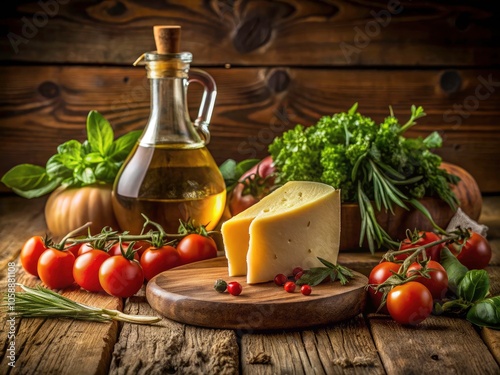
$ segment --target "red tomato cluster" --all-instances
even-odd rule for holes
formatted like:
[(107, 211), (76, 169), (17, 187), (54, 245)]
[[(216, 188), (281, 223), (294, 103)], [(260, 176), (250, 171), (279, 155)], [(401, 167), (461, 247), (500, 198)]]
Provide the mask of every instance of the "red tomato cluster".
[[(289, 276), (282, 274), (277, 274), (274, 279), (274, 283), (278, 286), (282, 286), (285, 291), (289, 293), (294, 293), (297, 285), (295, 281), (299, 280), (304, 274), (304, 270), (300, 267), (296, 267), (292, 270), (292, 274)], [(303, 295), (307, 296), (312, 293), (312, 289), (310, 285), (305, 284), (301, 286), (300, 291)]]
[(137, 243), (132, 250), (128, 251), (129, 244), (115, 244), (107, 251), (100, 249), (94, 249), (91, 245), (86, 243), (63, 250), (58, 249), (41, 237), (35, 235), (25, 243), (21, 251), (20, 258), (22, 266), (27, 273), (40, 278), (47, 287), (53, 289), (63, 289), (69, 287), (75, 283), (84, 289), (93, 292), (105, 292), (113, 296), (127, 298), (138, 292), (142, 286), (145, 280), (149, 280), (158, 274), (169, 269), (180, 265), (211, 258), (217, 257), (217, 246), (212, 238), (196, 234), (188, 234), (179, 241), (177, 248), (167, 245), (157, 248), (152, 246), (148, 243)]
[[(441, 251), (446, 245), (460, 262), (469, 269), (481, 269), (487, 267), (492, 255), (491, 247), (485, 238), (475, 232), (471, 232), (469, 238), (465, 241), (456, 241), (449, 244), (443, 242), (432, 246), (433, 242), (441, 241), (441, 237), (434, 233), (420, 231), (415, 238), (407, 238), (401, 242), (400, 251), (407, 251), (394, 256), (395, 262), (385, 261), (377, 265), (371, 270), (368, 280), (369, 285), (368, 292), (373, 305), (379, 313), (389, 314), (397, 323), (415, 325), (426, 319), (432, 312), (434, 301), (444, 299), (448, 289), (448, 275), (440, 262)], [(429, 246), (425, 248), (426, 261), (420, 254), (415, 261), (404, 269), (402, 263), (395, 263), (399, 261), (404, 261), (412, 254), (411, 249), (417, 250), (420, 246)], [(384, 304), (382, 299), (386, 297)]]

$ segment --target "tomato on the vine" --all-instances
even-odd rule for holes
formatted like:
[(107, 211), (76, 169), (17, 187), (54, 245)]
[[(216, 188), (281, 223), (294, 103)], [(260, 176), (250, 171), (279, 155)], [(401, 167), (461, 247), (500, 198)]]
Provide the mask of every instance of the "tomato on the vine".
[(92, 243), (83, 243), (78, 250), (78, 252), (77, 256), (79, 256), (83, 254), (91, 251), (95, 249), (94, 248), (91, 244)]
[(104, 290), (109, 294), (118, 297), (127, 298), (138, 292), (142, 286), (144, 281), (144, 273), (142, 268), (138, 261), (134, 260), (130, 260), (120, 254), (116, 256), (112, 256), (104, 261), (99, 270), (99, 281)]
[(43, 252), (47, 250), (46, 244), (43, 238), (39, 236), (33, 236), (25, 242), (22, 248), (20, 255), (20, 259), (22, 266), (26, 272), (32, 275), (37, 277), (39, 276), (37, 268), (38, 266), (38, 261)]
[[(372, 304), (378, 310), (382, 302), (383, 294), (383, 290), (376, 291), (376, 286), (386, 281), (389, 277), (398, 272), (400, 265), (396, 263), (392, 262), (384, 262), (375, 266), (371, 271), (368, 280), (369, 287), (368, 290)], [(388, 311), (385, 305), (378, 312), (388, 314)]]
[(182, 263), (185, 264), (203, 260), (213, 258), (217, 256), (217, 247), (215, 242), (212, 238), (193, 233), (194, 234), (189, 234), (183, 238), (181, 240), (177, 245), (177, 249)]
[(473, 269), (482, 269), (488, 266), (492, 256), (492, 250), (488, 241), (481, 235), (475, 232), (470, 232), (470, 238), (461, 246), (463, 241), (456, 244), (452, 244), (448, 245), (452, 253), (454, 253), (459, 261), (470, 270)]
[(97, 292), (104, 291), (99, 281), (99, 272), (100, 266), (111, 256), (103, 250), (93, 249), (86, 252), (76, 258), (73, 268), (73, 276), (77, 284), (84, 289), (93, 292)]
[(75, 261), (75, 256), (71, 251), (55, 249), (56, 248), (50, 248), (43, 252), (39, 258), (37, 268), (38, 274), (43, 283), (50, 289), (63, 289), (69, 287), (74, 283), (73, 268)]
[[(429, 260), (427, 264), (428, 275), (431, 278), (428, 278), (420, 275), (417, 279), (413, 280), (422, 284), (428, 288), (432, 295), (433, 299), (443, 299), (446, 294), (448, 286), (448, 276), (445, 270), (441, 264), (433, 260)], [(409, 277), (420, 274), (418, 272), (422, 270), (422, 265), (417, 262), (413, 262), (408, 268), (406, 276)]]
[(415, 325), (420, 323), (424, 320), (431, 314), (433, 306), (433, 299), (430, 291), (422, 284), (417, 282), (411, 281), (393, 288), (387, 295), (387, 308), (392, 318), (398, 323), (403, 324)]
[[(115, 256), (119, 255), (122, 256), (121, 248), (120, 247), (120, 243), (117, 243), (112, 246), (111, 247), (108, 252), (111, 256)], [(138, 252), (139, 247), (136, 245), (134, 245), (133, 250), (135, 250), (134, 255), (134, 259), (138, 261), (140, 260), (140, 256)], [(124, 252), (127, 252), (130, 244), (128, 243), (122, 243), (121, 245), (122, 247)]]
[(145, 278), (148, 280), (150, 280), (155, 276), (160, 273), (167, 270), (181, 265), (181, 260), (178, 251), (174, 247), (167, 245), (157, 248), (153, 246), (146, 250), (142, 255), (140, 259), (140, 263), (143, 269)]
[[(404, 250), (415, 249), (433, 242), (441, 240), (440, 238), (436, 233), (428, 231), (419, 231), (415, 238), (407, 238), (402, 241), (399, 250)], [(428, 259), (431, 259), (440, 262), (440, 254), (445, 244), (441, 243), (436, 245), (429, 247), (425, 249), (426, 253)], [(410, 252), (405, 254), (401, 254), (394, 257), (398, 260), (403, 260), (410, 256)]]

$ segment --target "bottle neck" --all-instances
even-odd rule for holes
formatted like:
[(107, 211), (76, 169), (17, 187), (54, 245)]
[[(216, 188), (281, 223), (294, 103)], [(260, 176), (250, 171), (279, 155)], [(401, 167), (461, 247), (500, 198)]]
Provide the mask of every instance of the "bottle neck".
[(141, 146), (150, 147), (157, 145), (188, 148), (198, 148), (204, 146), (204, 144), (194, 127), (189, 115), (187, 103), (187, 84), (188, 86), (187, 74), (179, 75), (163, 75), (157, 76), (148, 74), (150, 81), (151, 96), (150, 103), (150, 116), (147, 125), (139, 142)]

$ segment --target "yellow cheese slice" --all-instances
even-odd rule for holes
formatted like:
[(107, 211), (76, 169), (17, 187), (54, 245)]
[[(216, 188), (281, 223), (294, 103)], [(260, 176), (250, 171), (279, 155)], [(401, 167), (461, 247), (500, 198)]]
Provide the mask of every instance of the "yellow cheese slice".
[(288, 275), (296, 266), (306, 269), (323, 265), (317, 258), (320, 257), (336, 264), (339, 250), (340, 234), (340, 191), (328, 185), (314, 182), (293, 181), (287, 183), (254, 205), (224, 223), (221, 228), (229, 270), (229, 276), (247, 275), (247, 283), (257, 283), (271, 281), (279, 272)]

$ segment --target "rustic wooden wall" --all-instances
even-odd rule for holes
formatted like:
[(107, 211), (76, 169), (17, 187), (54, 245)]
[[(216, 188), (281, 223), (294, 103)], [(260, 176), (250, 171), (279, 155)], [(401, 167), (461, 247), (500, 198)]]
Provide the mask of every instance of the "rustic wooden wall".
[[(156, 24), (180, 24), (183, 29), (181, 48), (194, 54), (194, 65), (207, 70), (217, 81), (219, 93), (211, 127), (213, 140), (209, 147), (219, 163), (228, 158), (240, 159), (265, 155), (271, 139), (297, 123), (314, 124), (321, 115), (347, 110), (354, 102), (359, 102), (360, 112), (380, 120), (388, 114), (388, 106), (392, 105), (397, 115), (405, 119), (412, 104), (422, 105), (428, 114), (410, 134), (424, 136), (433, 130), (441, 131), (445, 144), (439, 152), (445, 160), (461, 165), (473, 174), (484, 193), (500, 192), (500, 178), (497, 174), (500, 156), (500, 14), (495, 9), (495, 1), (425, 1), (407, 1), (281, 0), (221, 1), (40, 0), (2, 2), (0, 18), (0, 175), (18, 163), (44, 164), (60, 143), (71, 138), (83, 139), (86, 114), (92, 109), (99, 110), (110, 120), (117, 134), (144, 127), (149, 111), (149, 91), (144, 69), (130, 65), (143, 52), (154, 49), (152, 26)], [(199, 98), (198, 89), (192, 86), (190, 104), (194, 116)]]

